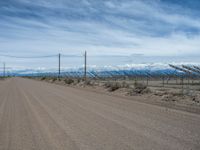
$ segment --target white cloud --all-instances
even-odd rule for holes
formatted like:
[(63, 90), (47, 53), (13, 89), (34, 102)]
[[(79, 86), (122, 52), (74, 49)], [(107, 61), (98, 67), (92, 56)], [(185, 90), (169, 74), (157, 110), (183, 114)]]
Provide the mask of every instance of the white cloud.
[[(149, 55), (179, 55), (200, 54), (200, 36), (198, 32), (190, 33), (184, 29), (186, 28), (190, 31), (190, 28), (200, 31), (200, 20), (189, 14), (180, 13), (174, 8), (164, 7), (162, 3), (158, 1), (151, 2), (145, 1), (133, 0), (117, 1), (113, 0), (101, 1), (81, 0), (80, 3), (75, 4), (71, 1), (60, 0), (55, 3), (55, 1), (39, 0), (35, 1), (27, 0), (20, 0), (21, 3), (30, 7), (34, 5), (33, 10), (9, 7), (4, 8), (4, 11), (11, 13), (15, 12), (14, 15), (3, 16), (0, 22), (0, 48), (3, 53), (7, 52), (11, 54), (25, 53), (40, 54), (69, 53), (82, 53), (85, 49), (91, 54), (113, 54), (130, 55), (134, 53)], [(40, 12), (34, 9), (36, 7), (41, 7), (45, 9)], [(22, 15), (27, 14), (33, 14), (30, 18)], [(180, 8), (179, 11), (188, 11)]]

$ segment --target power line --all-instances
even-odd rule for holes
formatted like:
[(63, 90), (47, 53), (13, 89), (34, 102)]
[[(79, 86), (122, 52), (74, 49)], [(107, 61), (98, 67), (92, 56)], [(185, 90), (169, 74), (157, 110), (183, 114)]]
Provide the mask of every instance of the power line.
[[(22, 56), (8, 55), (0, 54), (0, 57), (4, 57), (15, 58), (20, 58), (18, 59), (22, 58), (24, 59), (37, 58), (46, 58), (53, 57), (57, 57), (57, 55), (50, 55), (36, 56)], [(82, 57), (82, 55), (75, 55), (71, 54), (73, 55), (59, 54), (63, 57)]]
[(55, 57), (58, 55), (53, 55), (39, 56), (21, 56), (7, 55), (0, 55), (0, 57), (4, 57), (15, 58), (20, 58), (18, 59), (22, 58), (24, 59), (37, 58), (44, 58)]
[(62, 57), (82, 57), (82, 55), (71, 55), (61, 54)]

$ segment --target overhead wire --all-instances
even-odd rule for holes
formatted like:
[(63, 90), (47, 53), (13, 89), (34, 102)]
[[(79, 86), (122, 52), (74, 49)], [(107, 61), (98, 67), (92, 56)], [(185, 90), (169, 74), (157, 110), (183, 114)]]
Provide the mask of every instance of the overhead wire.
[(21, 58), (25, 59), (34, 58), (46, 58), (51, 57), (55, 57), (58, 55), (52, 55), (38, 56), (20, 56), (8, 55), (4, 55), (0, 54), (0, 57), (4, 57), (15, 58)]
[(62, 57), (83, 57), (83, 55), (72, 55), (68, 54), (70, 55), (65, 54), (61, 54)]

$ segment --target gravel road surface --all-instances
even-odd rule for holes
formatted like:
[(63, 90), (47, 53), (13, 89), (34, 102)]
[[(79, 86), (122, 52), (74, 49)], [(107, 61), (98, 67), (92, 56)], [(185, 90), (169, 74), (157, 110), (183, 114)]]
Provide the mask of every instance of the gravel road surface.
[(107, 95), (100, 94), (93, 92), (43, 82), (20, 78), (12, 78), (4, 81), (0, 81), (0, 150), (200, 150), (200, 115), (185, 112), (152, 105)]

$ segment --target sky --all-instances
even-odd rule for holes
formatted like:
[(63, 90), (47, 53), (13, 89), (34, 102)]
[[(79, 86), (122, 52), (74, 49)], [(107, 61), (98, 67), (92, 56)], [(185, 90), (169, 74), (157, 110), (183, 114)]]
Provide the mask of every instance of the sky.
[(191, 56), (189, 57), (200, 55), (200, 0), (33, 0), (0, 0), (0, 54), (10, 54), (20, 56), (50, 55), (59, 53), (68, 54), (82, 54), (86, 49), (90, 55), (126, 55), (131, 56), (135, 55), (156, 56), (174, 56), (179, 57)]

